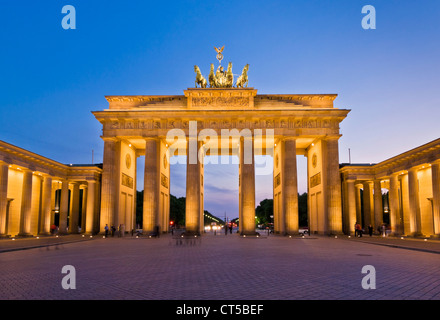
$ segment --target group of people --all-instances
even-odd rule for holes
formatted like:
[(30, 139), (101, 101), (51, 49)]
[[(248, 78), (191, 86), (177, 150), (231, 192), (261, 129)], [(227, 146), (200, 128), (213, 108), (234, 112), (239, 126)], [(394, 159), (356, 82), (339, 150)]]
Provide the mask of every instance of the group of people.
[(122, 224), (119, 225), (118, 230), (115, 229), (117, 228), (113, 225), (109, 228), (108, 224), (106, 224), (106, 225), (104, 228), (105, 234), (105, 238), (107, 238), (109, 234), (109, 231), (111, 231), (111, 236), (114, 237), (117, 231), (117, 235), (118, 237), (122, 237), (123, 236), (125, 232), (124, 225)]
[[(354, 233), (355, 237), (362, 237), (364, 231), (361, 226), (358, 222), (356, 222), (354, 228), (355, 228), (355, 232)], [(382, 234), (382, 236), (386, 236), (386, 225), (384, 224), (381, 225), (383, 226), (378, 227), (378, 232)], [(370, 237), (373, 235), (373, 228), (371, 224), (368, 227), (368, 233)]]

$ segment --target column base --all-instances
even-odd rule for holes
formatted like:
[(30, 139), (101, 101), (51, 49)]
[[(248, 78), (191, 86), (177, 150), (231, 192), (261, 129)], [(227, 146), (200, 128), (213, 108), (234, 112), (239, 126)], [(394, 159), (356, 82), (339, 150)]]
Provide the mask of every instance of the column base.
[(15, 237), (28, 238), (34, 237), (33, 236), (33, 235), (29, 233), (20, 233)]
[(425, 235), (420, 232), (414, 232), (410, 234), (409, 237), (418, 238), (422, 238), (426, 237)]
[(5, 234), (0, 234), (0, 239), (7, 239), (11, 238), (11, 235)]
[(433, 239), (440, 239), (440, 234), (434, 234), (436, 235), (431, 235), (430, 238)]

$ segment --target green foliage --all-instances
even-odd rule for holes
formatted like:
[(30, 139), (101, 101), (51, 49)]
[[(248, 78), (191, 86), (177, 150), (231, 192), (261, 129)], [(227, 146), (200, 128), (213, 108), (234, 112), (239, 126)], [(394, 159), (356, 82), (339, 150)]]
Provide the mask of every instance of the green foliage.
[[(273, 219), (269, 217), (273, 214), (273, 199), (263, 199), (257, 207), (255, 211), (257, 219), (257, 224), (264, 224), (273, 223)], [(308, 197), (306, 192), (302, 194), (298, 194), (298, 208), (299, 222), (299, 226), (302, 227), (308, 226), (308, 218), (307, 201)]]

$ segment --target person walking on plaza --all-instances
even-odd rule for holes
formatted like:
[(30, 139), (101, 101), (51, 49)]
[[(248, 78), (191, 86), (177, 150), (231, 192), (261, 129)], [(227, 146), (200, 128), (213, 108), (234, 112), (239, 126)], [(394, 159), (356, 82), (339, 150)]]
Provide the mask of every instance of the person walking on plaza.
[(355, 222), (354, 229), (354, 236), (357, 237), (358, 233), (358, 222)]
[(356, 225), (357, 235), (358, 237), (362, 237), (362, 228), (360, 224), (358, 222)]
[(371, 224), (368, 226), (369, 237), (370, 236), (371, 237), (373, 233), (373, 228)]
[(109, 237), (108, 236), (109, 228), (107, 223), (104, 228), (105, 234), (105, 238)]
[(116, 229), (114, 225), (112, 225), (111, 228), (111, 235), (113, 238), (116, 230)]

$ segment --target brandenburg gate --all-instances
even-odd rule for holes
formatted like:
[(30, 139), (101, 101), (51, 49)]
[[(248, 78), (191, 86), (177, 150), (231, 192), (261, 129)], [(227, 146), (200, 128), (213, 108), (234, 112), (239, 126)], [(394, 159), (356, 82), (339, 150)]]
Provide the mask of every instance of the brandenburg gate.
[(197, 235), (203, 232), (204, 155), (236, 155), (239, 159), (239, 230), (242, 235), (255, 235), (255, 155), (271, 155), (273, 160), (274, 232), (291, 236), (298, 233), (298, 214), (297, 155), (307, 156), (309, 229), (312, 233), (327, 234), (339, 234), (343, 232), (338, 146), (340, 135), (339, 124), (346, 117), (350, 110), (335, 108), (333, 103), (337, 95), (333, 94), (258, 94), (257, 89), (247, 87), (247, 73), (249, 66), (245, 66), (235, 85), (233, 83), (232, 64), (229, 63), (226, 73), (220, 65), (215, 74), (212, 64), (209, 82), (202, 76), (199, 68), (195, 66), (196, 86), (183, 91), (183, 95), (164, 95), (106, 96), (109, 105), (107, 110), (92, 112), (103, 127), (102, 136), (104, 143), (100, 231), (106, 226), (124, 224), (127, 231), (134, 228), (136, 200), (136, 158), (145, 154), (143, 213), (143, 232), (151, 232), (158, 226), (163, 233), (169, 229), (170, 175), (170, 157), (177, 155), (186, 155), (187, 163), (186, 190), (186, 232)]

